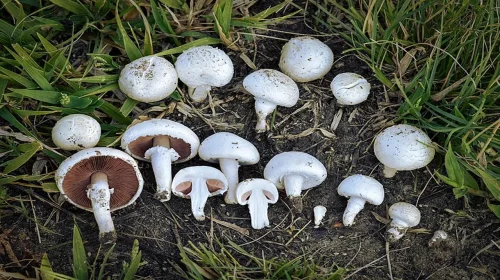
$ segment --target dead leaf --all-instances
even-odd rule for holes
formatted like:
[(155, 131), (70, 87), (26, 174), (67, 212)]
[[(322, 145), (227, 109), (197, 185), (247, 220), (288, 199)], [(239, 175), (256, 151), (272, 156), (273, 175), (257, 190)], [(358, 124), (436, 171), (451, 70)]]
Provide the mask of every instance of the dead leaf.
[(234, 230), (244, 235), (248, 236), (249, 234), (249, 230), (247, 229), (242, 228), (234, 224), (219, 220), (215, 218), (212, 218), (208, 217), (209, 219), (218, 224)]

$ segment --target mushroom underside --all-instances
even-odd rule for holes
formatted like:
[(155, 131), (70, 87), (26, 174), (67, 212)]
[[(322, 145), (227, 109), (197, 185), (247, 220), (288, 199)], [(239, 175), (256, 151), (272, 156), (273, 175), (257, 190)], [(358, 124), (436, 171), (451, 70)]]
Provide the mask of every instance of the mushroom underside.
[[(154, 142), (155, 135), (151, 136), (144, 136), (140, 137), (129, 143), (128, 148), (132, 154), (140, 157), (144, 158), (147, 150), (154, 146), (153, 142)], [(191, 145), (181, 139), (173, 137), (168, 136), (170, 144), (170, 148), (174, 149), (179, 155), (179, 159), (176, 161), (180, 161), (189, 157), (191, 153)]]

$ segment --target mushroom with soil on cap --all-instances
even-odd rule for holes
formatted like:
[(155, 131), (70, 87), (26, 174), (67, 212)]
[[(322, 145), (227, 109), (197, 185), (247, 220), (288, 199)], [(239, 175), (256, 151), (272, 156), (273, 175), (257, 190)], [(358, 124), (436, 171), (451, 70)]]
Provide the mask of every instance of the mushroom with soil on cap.
[(386, 232), (386, 238), (389, 242), (393, 242), (401, 239), (409, 228), (416, 226), (420, 223), (421, 216), (420, 212), (417, 207), (411, 204), (404, 202), (399, 202), (392, 205), (389, 209), (389, 216), (392, 220)]
[(382, 184), (373, 178), (366, 176), (358, 174), (347, 177), (342, 181), (338, 187), (338, 194), (345, 197), (350, 197), (345, 211), (343, 217), (343, 224), (346, 226), (351, 226), (354, 222), (356, 215), (363, 209), (366, 202), (375, 205), (380, 205), (384, 199), (384, 190)]
[(206, 161), (213, 162), (219, 162), (221, 169), (228, 181), (229, 187), (225, 197), (225, 202), (229, 204), (237, 204), (236, 193), (236, 186), (239, 184), (238, 171), (240, 165), (250, 165), (255, 164), (261, 159), (258, 151), (254, 145), (248, 141), (232, 133), (226, 132), (220, 132), (212, 135), (205, 139), (201, 144), (198, 151), (199, 157)]
[(172, 190), (175, 195), (183, 198), (187, 198), (191, 199), (191, 206), (193, 215), (197, 221), (202, 221), (205, 219), (204, 208), (208, 198), (209, 197), (222, 194), (228, 189), (228, 183), (226, 178), (222, 172), (215, 168), (206, 166), (195, 166), (193, 167), (188, 167), (181, 170), (176, 174), (172, 182)]
[(72, 151), (73, 150), (78, 150), (95, 147), (100, 140), (101, 132), (101, 125), (93, 118), (83, 114), (71, 114), (58, 120), (52, 130), (52, 140), (56, 146), (64, 150)]
[(252, 229), (262, 229), (270, 225), (268, 217), (268, 204), (273, 204), (278, 201), (279, 195), (276, 186), (270, 181), (263, 179), (247, 179), (238, 184), (236, 194), (239, 205), (248, 205), (251, 218)]
[(159, 101), (171, 95), (177, 87), (178, 79), (177, 73), (173, 65), (167, 60), (158, 56), (152, 55), (137, 59), (126, 65), (121, 71), (118, 83), (121, 91), (129, 97), (140, 102), (154, 102)]
[(369, 82), (364, 78), (360, 75), (353, 73), (342, 73), (335, 76), (330, 85), (332, 91), (337, 101), (341, 105), (355, 105), (361, 103), (367, 99), (369, 95), (371, 86)]
[(405, 124), (390, 126), (376, 136), (374, 143), (374, 152), (376, 157), (384, 166), (383, 174), (386, 178), (390, 178), (394, 176), (398, 170), (414, 170), (425, 166), (431, 162), (435, 155), (435, 151), (431, 140), (425, 132), (413, 126)]
[(322, 77), (328, 73), (333, 65), (334, 56), (332, 51), (326, 44), (315, 38), (307, 36), (291, 38), (283, 47), (279, 64), (281, 71), (297, 82), (307, 82), (322, 78)]
[(264, 170), (264, 178), (272, 182), (280, 189), (285, 189), (287, 196), (291, 199), (296, 210), (300, 212), (302, 211), (302, 203), (301, 194), (302, 190), (306, 190), (320, 185), (327, 178), (327, 171), (324, 165), (317, 159), (311, 155), (301, 152), (291, 151), (293, 152), (286, 152), (276, 155), (269, 161)]
[(201, 102), (205, 100), (212, 87), (220, 87), (229, 83), (233, 77), (234, 69), (232, 61), (224, 51), (210, 46), (199, 46), (190, 48), (179, 55), (175, 63), (175, 67), (177, 71), (179, 79), (188, 86), (188, 94), (194, 102)]
[(162, 119), (153, 119), (139, 123), (128, 128), (123, 135), (121, 141), (121, 147), (129, 154), (138, 159), (151, 162), (157, 185), (157, 191), (154, 197), (161, 201), (169, 201), (171, 194), (171, 183), (172, 179), (171, 168), (171, 163), (179, 163), (187, 161), (196, 155), (200, 142), (196, 134), (189, 128), (179, 123), (170, 120)]
[(139, 196), (143, 187), (143, 179), (137, 165), (135, 160), (127, 154), (119, 150), (108, 148), (90, 148), (78, 152), (73, 155), (62, 162), (56, 172), (55, 177), (56, 183), (62, 195), (72, 204), (82, 209), (93, 212), (100, 232), (99, 236), (102, 243), (110, 243), (116, 241), (116, 233), (111, 216), (111, 212), (125, 207), (133, 203)]
[(297, 103), (299, 96), (299, 90), (297, 84), (288, 76), (276, 70), (270, 69), (261, 69), (250, 74), (243, 79), (243, 86), (246, 91), (254, 96), (255, 102), (255, 108), (257, 115), (257, 120), (256, 131), (260, 133), (270, 129), (266, 122), (266, 117), (275, 110), (277, 105), (287, 107), (292, 107)]

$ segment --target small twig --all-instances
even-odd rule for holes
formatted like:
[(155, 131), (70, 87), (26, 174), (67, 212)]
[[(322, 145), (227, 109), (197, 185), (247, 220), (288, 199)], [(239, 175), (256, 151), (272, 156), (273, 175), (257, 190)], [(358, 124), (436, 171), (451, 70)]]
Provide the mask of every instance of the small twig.
[(346, 267), (347, 267), (352, 263), (359, 253), (362, 247), (362, 242), (360, 242), (359, 245), (358, 251), (356, 253), (353, 257), (345, 266)]
[[(352, 273), (346, 276), (344, 279), (347, 279), (353, 276), (362, 270), (369, 267), (373, 265), (379, 261), (386, 257), (386, 255), (383, 255), (383, 256), (376, 259), (364, 266), (359, 268)], [(405, 250), (411, 247), (412, 246), (410, 246), (399, 249), (393, 250), (392, 252), (400, 251)]]
[(285, 242), (285, 246), (287, 246), (302, 232), (311, 222), (312, 221), (308, 221), (308, 223), (302, 228), (293, 236), (290, 239), (286, 244)]
[(35, 211), (35, 209), (31, 195), (29, 195), (31, 207), (32, 207), (32, 210), (35, 223), (35, 227), (39, 243), (40, 244), (42, 243), (38, 224), (38, 220)]
[(387, 240), (385, 246), (386, 252), (387, 262), (389, 273), (390, 279), (393, 280), (392, 269), (391, 265), (390, 256), (389, 243)]

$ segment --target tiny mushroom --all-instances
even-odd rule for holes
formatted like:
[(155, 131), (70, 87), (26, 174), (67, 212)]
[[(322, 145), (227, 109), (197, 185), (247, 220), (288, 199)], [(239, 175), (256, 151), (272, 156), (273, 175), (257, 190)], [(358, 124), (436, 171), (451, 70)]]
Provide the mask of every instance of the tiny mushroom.
[(429, 247), (433, 247), (438, 245), (444, 242), (448, 239), (448, 234), (446, 231), (442, 230), (438, 230), (436, 231), (435, 231), (431, 239), (429, 240), (428, 245)]
[(366, 79), (359, 75), (354, 73), (341, 73), (336, 76), (332, 81), (330, 86), (333, 93), (337, 101), (340, 105), (355, 105), (360, 103), (364, 101), (368, 98), (370, 91), (371, 86)]
[(416, 226), (420, 223), (421, 216), (420, 212), (417, 207), (411, 204), (404, 202), (399, 202), (392, 205), (389, 209), (389, 216), (392, 220), (386, 232), (386, 238), (389, 242), (393, 242), (401, 239), (409, 228)]
[(245, 77), (243, 81), (243, 86), (246, 91), (254, 96), (255, 102), (255, 108), (257, 115), (257, 119), (256, 132), (261, 133), (269, 129), (269, 127), (266, 122), (266, 117), (275, 110), (277, 105), (287, 107), (292, 107), (297, 103), (299, 96), (299, 90), (297, 84), (288, 76), (276, 70), (270, 69), (262, 69), (254, 72)]
[(250, 165), (255, 164), (261, 159), (258, 151), (252, 143), (232, 133), (226, 132), (220, 132), (212, 135), (205, 139), (200, 145), (198, 153), (203, 160), (211, 162), (219, 162), (221, 169), (228, 181), (229, 187), (225, 197), (225, 202), (229, 204), (237, 204), (236, 193), (236, 188), (239, 182), (238, 171), (240, 165)]
[(318, 228), (320, 225), (327, 211), (326, 207), (321, 205), (317, 205), (319, 206), (315, 206), (313, 210), (314, 212), (314, 221), (315, 225), (314, 228)]
[(226, 178), (222, 172), (215, 168), (206, 166), (195, 166), (193, 167), (188, 167), (180, 170), (175, 176), (172, 182), (172, 190), (175, 195), (183, 198), (187, 198), (191, 199), (191, 206), (193, 215), (197, 221), (202, 221), (205, 219), (204, 208), (208, 198), (215, 195), (223, 194), (228, 189), (228, 183)]
[(156, 198), (161, 201), (169, 201), (171, 194), (171, 179), (172, 181), (171, 166), (172, 163), (179, 163), (187, 161), (196, 155), (199, 145), (199, 139), (195, 133), (187, 127), (179, 123), (170, 120), (162, 119), (153, 119), (139, 123), (128, 128), (123, 135), (121, 141), (121, 147), (128, 153), (139, 160), (151, 161), (152, 166), (156, 181), (157, 187)]
[(222, 50), (209, 46), (200, 46), (198, 47), (193, 47), (183, 52), (176, 60), (175, 65), (179, 78), (182, 82), (188, 86), (188, 94), (194, 102), (201, 102), (205, 100), (212, 87), (220, 87), (229, 83), (233, 76), (234, 70), (233, 63), (227, 54)]
[(293, 152), (286, 152), (276, 155), (269, 161), (264, 170), (264, 178), (272, 182), (280, 189), (285, 189), (287, 195), (292, 201), (298, 213), (302, 211), (302, 206), (301, 191), (320, 185), (327, 178), (327, 171), (324, 165), (317, 159), (311, 155), (301, 152), (291, 151)]
[(76, 153), (62, 162), (56, 172), (55, 177), (56, 183), (63, 197), (72, 204), (82, 209), (93, 212), (100, 232), (99, 236), (102, 243), (113, 243), (116, 239), (116, 233), (110, 212), (123, 208), (133, 203), (141, 193), (143, 185), (143, 179), (137, 165), (135, 160), (127, 154), (119, 150), (110, 148), (104, 148), (92, 148), (83, 150)]
[(382, 185), (376, 179), (363, 175), (357, 174), (348, 177), (342, 181), (338, 187), (338, 194), (350, 198), (343, 216), (343, 224), (346, 226), (351, 226), (354, 222), (356, 215), (363, 209), (366, 202), (376, 205), (380, 205), (384, 199), (384, 190)]
[(307, 36), (291, 38), (283, 47), (279, 64), (281, 71), (297, 82), (307, 82), (322, 78), (325, 75), (329, 72), (333, 64), (334, 55), (331, 49), (326, 44), (315, 38)]
[(248, 205), (251, 219), (252, 228), (257, 229), (262, 229), (270, 225), (268, 217), (268, 204), (273, 204), (278, 201), (279, 195), (276, 186), (270, 181), (263, 179), (247, 179), (238, 184), (236, 194), (239, 205)]
[(79, 150), (96, 146), (101, 136), (101, 125), (93, 118), (83, 114), (71, 114), (58, 120), (52, 130), (52, 140), (56, 146), (64, 150)]
[(171, 95), (177, 87), (178, 79), (177, 73), (173, 65), (167, 60), (158, 56), (152, 55), (137, 59), (126, 65), (121, 71), (118, 83), (121, 91), (129, 97), (140, 102), (154, 102), (159, 101)]
[(384, 165), (384, 169), (383, 173), (386, 178), (390, 178), (394, 176), (398, 170), (414, 170), (425, 166), (431, 162), (435, 154), (435, 150), (431, 140), (425, 132), (413, 126), (405, 124), (390, 126), (376, 136), (374, 143), (374, 153), (378, 160)]

